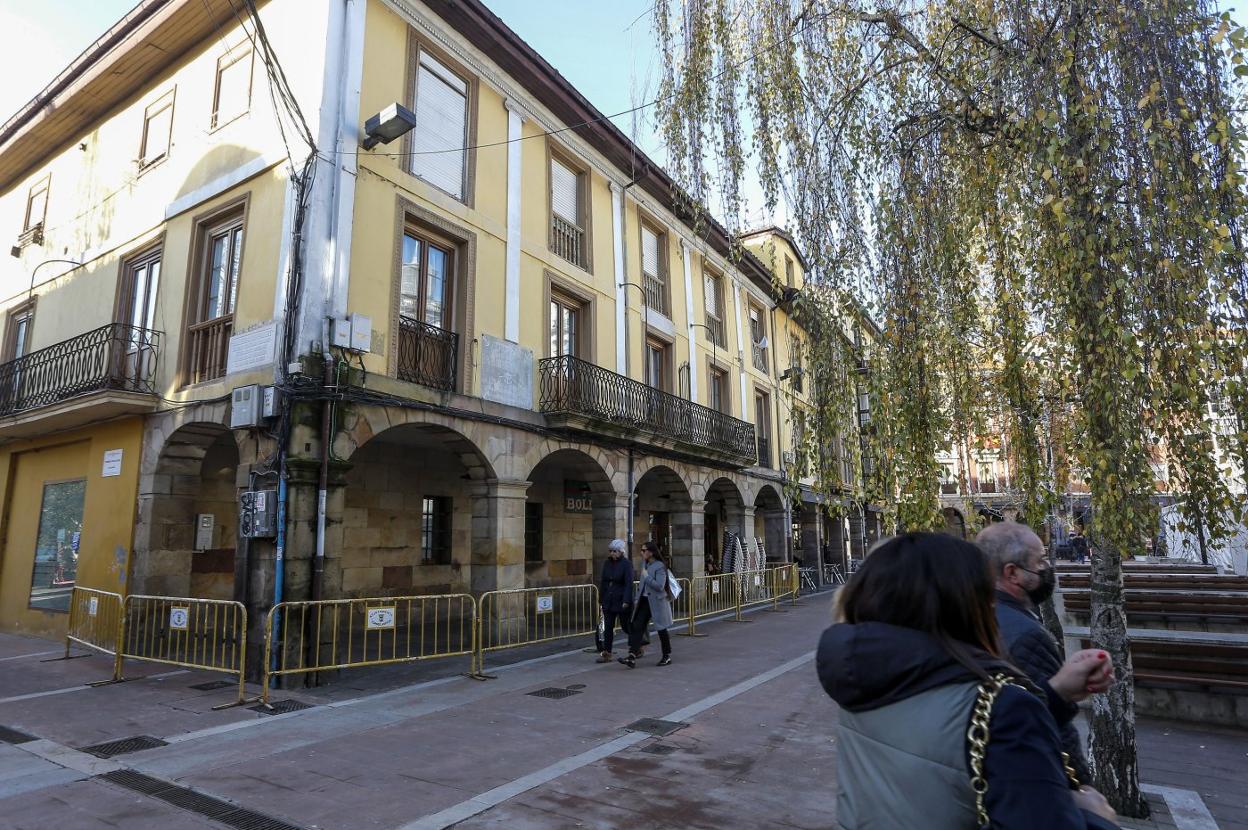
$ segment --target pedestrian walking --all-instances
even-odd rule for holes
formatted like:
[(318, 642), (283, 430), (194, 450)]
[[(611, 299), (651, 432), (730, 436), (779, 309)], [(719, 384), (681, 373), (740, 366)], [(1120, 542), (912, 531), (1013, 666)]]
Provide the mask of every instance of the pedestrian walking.
[[(943, 534), (911, 533), (885, 540), (868, 556), (837, 597), (838, 621), (823, 633), (817, 654), (818, 673), (825, 690), (839, 705), (837, 825), (844, 830), (864, 828), (924, 828), (928, 830), (971, 830), (983, 827), (1103, 830), (1116, 827), (1114, 813), (1101, 795), (1087, 786), (1076, 789), (1064, 766), (1056, 724), (1034, 685), (998, 651), (998, 633), (993, 607), (994, 585), (986, 555), (972, 543)], [(1081, 663), (1090, 675), (1094, 665)]]
[(626, 543), (621, 539), (615, 539), (608, 545), (608, 558), (603, 566), (599, 589), (603, 623), (600, 652), (597, 662), (606, 663), (613, 659), (614, 629), (618, 620), (625, 635), (629, 632), (629, 619), (633, 603), (633, 566), (626, 554)]
[(1081, 564), (1085, 562), (1089, 554), (1089, 544), (1086, 537), (1080, 532), (1071, 537), (1070, 541), (1074, 562)]
[[(1090, 649), (1077, 652), (1064, 661), (1057, 642), (1041, 622), (1038, 609), (1052, 595), (1056, 585), (1056, 574), (1049, 564), (1042, 541), (1029, 527), (1015, 522), (1002, 522), (987, 527), (977, 535), (976, 542), (988, 556), (996, 585), (995, 617), (1010, 661), (1024, 672), (1044, 693), (1049, 710), (1057, 723), (1062, 744), (1080, 781), (1086, 783), (1092, 778), (1074, 718), (1078, 713), (1078, 703), (1095, 693), (1105, 691), (1113, 681), (1112, 665), (1102, 650)], [(1078, 682), (1083, 672), (1071, 672), (1066, 664), (1085, 660), (1098, 660), (1103, 668), (1081, 686)]]
[(642, 655), (642, 646), (649, 624), (653, 621), (661, 643), (662, 653), (658, 666), (667, 666), (672, 663), (669, 629), (673, 623), (668, 587), (669, 567), (655, 542), (647, 541), (641, 546), (644, 565), (630, 622), (629, 651), (626, 657), (619, 658), (619, 662), (631, 668), (635, 668), (635, 661)]

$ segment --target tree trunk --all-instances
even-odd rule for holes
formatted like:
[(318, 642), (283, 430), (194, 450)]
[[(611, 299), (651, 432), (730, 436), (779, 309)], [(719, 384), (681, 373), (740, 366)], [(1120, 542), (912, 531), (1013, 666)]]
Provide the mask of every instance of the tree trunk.
[(1134, 697), (1134, 675), (1124, 610), (1121, 553), (1102, 543), (1091, 554), (1091, 642), (1106, 651), (1113, 663), (1117, 681), (1107, 693), (1093, 696), (1090, 729), (1089, 762), (1092, 770), (1094, 785), (1122, 815), (1143, 818), (1149, 815), (1148, 805), (1140, 790), (1136, 739)]

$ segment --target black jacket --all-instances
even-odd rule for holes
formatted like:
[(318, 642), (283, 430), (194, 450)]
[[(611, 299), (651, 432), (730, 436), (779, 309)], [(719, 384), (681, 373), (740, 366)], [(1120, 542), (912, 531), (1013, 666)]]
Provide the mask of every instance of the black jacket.
[(600, 601), (604, 612), (622, 613), (632, 601), (634, 576), (632, 564), (626, 556), (615, 559), (607, 558), (603, 567), (600, 584)]
[(1053, 638), (1030, 606), (1003, 591), (997, 590), (996, 615), (1001, 636), (1009, 652), (1011, 661), (1044, 691), (1049, 708), (1058, 725), (1063, 748), (1068, 753), (1077, 775), (1082, 782), (1089, 784), (1091, 777), (1081, 740), (1073, 721), (1078, 712), (1078, 706), (1063, 699), (1049, 686), (1048, 679), (1057, 673), (1063, 662), (1060, 650)]
[[(989, 742), (984, 763), (987, 785), (986, 805), (993, 827), (1009, 830), (1110, 830), (1114, 824), (1077, 808), (1069, 794), (1070, 785), (1062, 765), (1056, 725), (1038, 691), (1027, 691), (1011, 685), (1003, 688), (992, 711)], [(934, 638), (920, 631), (878, 623), (836, 624), (824, 631), (817, 654), (817, 671), (826, 692), (843, 708), (856, 713), (879, 708), (943, 686), (976, 682), (976, 675), (952, 658)], [(1012, 667), (980, 651), (976, 660), (988, 673), (1018, 674)], [(896, 792), (907, 792), (916, 782), (893, 782)], [(924, 775), (920, 765), (911, 774)], [(922, 729), (922, 722), (906, 725)]]

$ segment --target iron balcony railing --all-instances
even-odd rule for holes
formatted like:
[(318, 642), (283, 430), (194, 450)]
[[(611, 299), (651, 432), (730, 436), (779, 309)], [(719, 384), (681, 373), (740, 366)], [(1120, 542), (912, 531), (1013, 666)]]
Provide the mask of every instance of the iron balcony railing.
[(555, 254), (579, 267), (585, 267), (585, 230), (557, 215), (552, 215), (552, 249)]
[(542, 359), (540, 364), (541, 390), (540, 408), (546, 414), (574, 414), (644, 430), (678, 441), (727, 452), (745, 459), (752, 459), (756, 453), (754, 427), (748, 423), (571, 356)]
[(161, 333), (115, 322), (0, 365), (0, 417), (53, 404), (85, 394), (107, 390), (155, 394), (155, 378)]
[(455, 385), (458, 347), (458, 334), (405, 316), (399, 317), (398, 364), (398, 379), (445, 391), (452, 391)]

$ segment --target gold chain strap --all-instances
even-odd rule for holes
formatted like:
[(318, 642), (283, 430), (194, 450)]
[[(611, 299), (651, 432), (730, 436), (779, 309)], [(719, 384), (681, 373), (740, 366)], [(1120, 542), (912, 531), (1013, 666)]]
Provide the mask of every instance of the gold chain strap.
[[(984, 763), (990, 735), (989, 726), (995, 700), (1004, 686), (1012, 683), (1006, 674), (997, 674), (981, 684), (974, 704), (967, 736), (970, 747), (970, 778), (976, 801), (976, 807), (979, 826), (986, 827), (990, 824), (985, 802), (985, 798), (988, 785), (984, 772)], [(1067, 752), (1061, 752), (1063, 765), (1073, 788), (1078, 789), (1080, 784)]]

